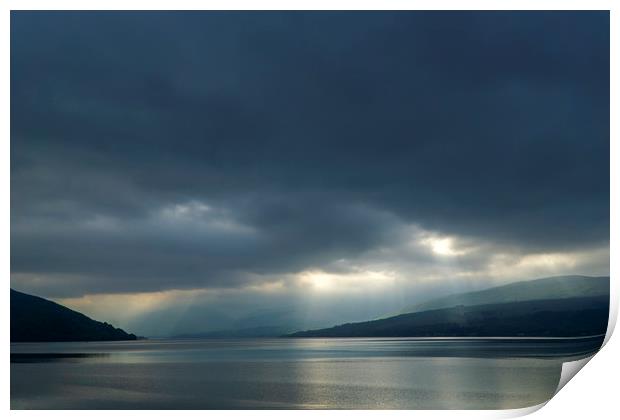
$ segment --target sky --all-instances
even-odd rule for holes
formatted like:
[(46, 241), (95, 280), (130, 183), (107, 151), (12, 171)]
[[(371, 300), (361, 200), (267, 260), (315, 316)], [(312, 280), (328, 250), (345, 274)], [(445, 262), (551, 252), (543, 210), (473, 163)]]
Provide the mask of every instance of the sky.
[(609, 275), (609, 12), (12, 12), (11, 16), (11, 288), (49, 298), (142, 335), (163, 335), (290, 322), (296, 327), (316, 327), (380, 316), (434, 296), (541, 277), (566, 274)]

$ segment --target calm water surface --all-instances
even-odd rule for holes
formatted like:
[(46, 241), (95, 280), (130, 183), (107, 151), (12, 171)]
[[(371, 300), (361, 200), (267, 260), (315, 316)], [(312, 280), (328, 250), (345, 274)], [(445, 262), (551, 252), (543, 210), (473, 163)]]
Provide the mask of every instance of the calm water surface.
[(584, 357), (600, 346), (602, 338), (583, 340), (521, 339), (222, 339), (200, 340), (152, 340), (128, 342), (54, 343), (11, 344), (11, 409), (211, 409), (312, 408), (373, 409), (486, 409), (519, 408), (538, 404), (551, 398), (558, 383), (563, 362)]

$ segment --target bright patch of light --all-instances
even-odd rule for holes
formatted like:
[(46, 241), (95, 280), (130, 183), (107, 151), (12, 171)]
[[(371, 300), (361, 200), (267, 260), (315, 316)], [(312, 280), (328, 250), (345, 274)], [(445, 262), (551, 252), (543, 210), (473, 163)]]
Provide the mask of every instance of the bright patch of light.
[(467, 249), (456, 249), (453, 237), (433, 237), (435, 236), (425, 238), (421, 241), (423, 245), (429, 247), (434, 254), (441, 256), (454, 256), (463, 255), (467, 253)]
[(190, 290), (172, 290), (157, 292), (147, 292), (116, 294), (88, 294), (80, 297), (57, 299), (58, 302), (70, 308), (86, 314), (97, 319), (105, 319), (112, 322), (121, 324), (138, 316), (152, 311), (156, 309), (162, 309), (172, 303), (184, 302), (188, 302), (209, 292), (204, 289), (192, 289)]
[(355, 290), (381, 287), (392, 284), (395, 279), (395, 274), (387, 272), (364, 270), (346, 273), (330, 273), (319, 270), (313, 270), (311, 271), (305, 271), (297, 275), (299, 285), (303, 287), (308, 287), (315, 291), (326, 292), (341, 290)]

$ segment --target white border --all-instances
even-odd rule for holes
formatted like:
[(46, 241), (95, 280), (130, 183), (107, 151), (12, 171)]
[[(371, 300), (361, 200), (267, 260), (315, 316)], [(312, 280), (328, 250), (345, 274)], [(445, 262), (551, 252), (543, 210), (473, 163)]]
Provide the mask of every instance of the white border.
[[(618, 86), (614, 77), (618, 72), (618, 32), (615, 28), (619, 24), (617, 1), (609, 0), (519, 0), (442, 0), (431, 1), (413, 0), (356, 1), (350, 0), (300, 0), (293, 2), (267, 0), (263, 1), (249, 0), (210, 1), (188, 0), (165, 1), (111, 0), (106, 1), (50, 0), (6, 0), (1, 3), (3, 10), (0, 28), (2, 28), (1, 56), (7, 58), (0, 66), (4, 90), (0, 120), (5, 139), (3, 143), (1, 185), (4, 193), (3, 198), (1, 225), (5, 233), (0, 260), (7, 279), (10, 278), (10, 126), (10, 79), (8, 59), (10, 55), (10, 10), (102, 10), (106, 9), (123, 10), (173, 9), (178, 10), (280, 10), (378, 10), (611, 10), (611, 149), (611, 191), (610, 195), (611, 215), (620, 214), (618, 199), (618, 166), (617, 125), (613, 117), (617, 112)], [(581, 379), (573, 386), (569, 385), (548, 403), (549, 407), (535, 414), (540, 418), (548, 416), (581, 419), (585, 415), (596, 414), (608, 419), (617, 408), (615, 389), (618, 383), (617, 340), (608, 341), (615, 326), (618, 310), (617, 294), (619, 289), (616, 279), (619, 262), (613, 258), (618, 254), (618, 224), (612, 215), (610, 236), (611, 274), (611, 297), (610, 321), (604, 349), (585, 370)], [(319, 415), (324, 419), (354, 416), (364, 419), (374, 417), (404, 418), (412, 415), (425, 418), (500, 418), (520, 416), (535, 411), (545, 405), (517, 410), (491, 411), (382, 411), (378, 410), (358, 411), (294, 411), (296, 418), (315, 418)], [(2, 289), (3, 300), (1, 329), (6, 345), (5, 362), (2, 366), (3, 410), (9, 410), (10, 403), (9, 346), (9, 287)], [(283, 419), (292, 416), (290, 411), (175, 411), (173, 415), (199, 419), (206, 414), (212, 418), (244, 415), (264, 419)], [(112, 413), (105, 411), (49, 411), (40, 413), (53, 418), (81, 418), (85, 415), (106, 420)], [(114, 411), (115, 416), (147, 416), (151, 419), (167, 419), (171, 413), (164, 411)], [(11, 411), (10, 416), (25, 418), (36, 416), (40, 412), (26, 411)], [(596, 406), (588, 406), (588, 400), (594, 400)]]

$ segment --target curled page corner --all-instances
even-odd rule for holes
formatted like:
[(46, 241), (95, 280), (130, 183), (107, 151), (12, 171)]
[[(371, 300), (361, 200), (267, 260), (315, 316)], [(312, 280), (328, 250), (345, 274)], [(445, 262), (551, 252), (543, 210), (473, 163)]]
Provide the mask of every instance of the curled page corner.
[(557, 387), (554, 393), (554, 397), (590, 360), (601, 350), (602, 350), (609, 340), (615, 328), (618, 314), (618, 306), (616, 301), (612, 299), (610, 303), (608, 325), (604, 340), (599, 350), (591, 356), (577, 360), (563, 363), (560, 379)]
[(609, 316), (607, 329), (603, 343), (598, 351), (590, 356), (582, 359), (563, 363), (560, 379), (557, 387), (553, 395), (555, 396), (599, 351), (602, 350), (609, 340), (615, 329), (618, 313), (618, 303), (613, 299), (611, 299), (609, 310)]
[(543, 407), (547, 404), (549, 400), (540, 403), (532, 406), (514, 409), (501, 410), (494, 412), (494, 418), (499, 419), (503, 419), (516, 418), (526, 416), (533, 413), (537, 411)]
[(587, 363), (595, 356), (595, 354), (588, 357), (581, 359), (573, 361), (563, 363), (562, 368), (560, 379), (557, 387), (554, 393), (554, 397)]
[(533, 413), (544, 407), (589, 361), (597, 354), (590, 355), (592, 356), (577, 360), (563, 363), (560, 377), (558, 385), (553, 395), (550, 399), (539, 404), (524, 408), (504, 410), (495, 417), (498, 418), (515, 418), (525, 416)]

